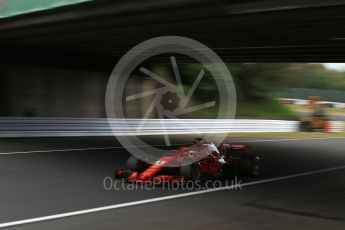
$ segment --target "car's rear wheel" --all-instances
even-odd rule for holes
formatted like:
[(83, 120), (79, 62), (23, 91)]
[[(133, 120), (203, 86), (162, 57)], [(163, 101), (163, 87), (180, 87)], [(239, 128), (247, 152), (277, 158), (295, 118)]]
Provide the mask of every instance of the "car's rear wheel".
[(221, 177), (222, 179), (226, 179), (226, 180), (230, 179), (235, 175), (235, 171), (233, 167), (228, 164), (225, 164), (222, 168), (222, 173)]
[(260, 172), (260, 159), (259, 157), (251, 156), (245, 156), (241, 158), (240, 165), (240, 173), (246, 176), (259, 176)]

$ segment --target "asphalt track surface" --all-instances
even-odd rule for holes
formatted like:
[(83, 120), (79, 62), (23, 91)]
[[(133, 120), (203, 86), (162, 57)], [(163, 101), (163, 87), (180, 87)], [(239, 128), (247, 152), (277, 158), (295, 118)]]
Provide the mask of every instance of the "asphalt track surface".
[[(254, 180), (259, 183), (249, 185), (237, 190), (225, 190), (136, 205), (96, 212), (7, 227), (9, 229), (159, 229), (312, 229), (345, 229), (345, 168), (333, 168), (345, 165), (345, 138), (327, 139), (281, 140), (260, 140), (239, 138), (236, 142), (243, 142), (251, 145), (253, 152), (262, 158), (263, 175), (255, 179), (242, 179), (243, 185)], [(105, 190), (102, 182), (114, 169), (123, 168), (129, 155), (113, 138), (60, 138), (56, 139), (14, 139), (0, 140), (0, 224), (22, 220), (95, 208), (179, 194), (189, 192), (182, 189), (177, 191), (158, 188), (151, 190)], [(297, 175), (290, 178), (281, 178), (281, 176)], [(321, 169), (331, 169), (328, 171), (314, 171)], [(264, 181), (271, 178), (279, 178), (272, 181)], [(191, 140), (176, 140), (180, 142)]]

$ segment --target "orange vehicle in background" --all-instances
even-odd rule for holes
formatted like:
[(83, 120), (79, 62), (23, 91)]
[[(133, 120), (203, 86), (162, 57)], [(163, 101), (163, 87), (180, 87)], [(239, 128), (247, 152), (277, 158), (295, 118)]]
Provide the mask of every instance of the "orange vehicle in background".
[(311, 131), (309, 132), (317, 131), (328, 132), (329, 126), (329, 118), (326, 113), (323, 104), (321, 104), (321, 97), (319, 96), (311, 96), (308, 98), (309, 102), (308, 105), (311, 109), (312, 111), (309, 117), (302, 121), (302, 128), (301, 126), (302, 131)]

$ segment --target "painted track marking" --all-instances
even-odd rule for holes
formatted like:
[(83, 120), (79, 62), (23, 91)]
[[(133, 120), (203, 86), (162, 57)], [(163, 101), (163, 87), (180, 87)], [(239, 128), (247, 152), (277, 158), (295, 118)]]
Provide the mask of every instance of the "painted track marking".
[[(155, 198), (125, 203), (89, 209), (76, 211), (53, 215), (22, 220), (4, 223), (0, 223), (0, 228), (15, 226), (45, 221), (81, 215), (104, 211), (111, 210), (140, 205), (152, 203), (180, 198), (188, 197), (198, 195), (225, 190), (234, 188), (231, 186), (222, 187), (213, 189), (203, 190), (174, 195)], [(273, 178), (250, 182), (242, 184), (241, 183), (241, 187), (245, 187), (262, 184), (285, 180), (317, 174), (335, 171), (345, 169), (345, 164), (340, 166), (324, 169), (311, 171)]]
[[(124, 148), (121, 146), (109, 146), (107, 147), (100, 147), (82, 148), (62, 149), (42, 150), (22, 151), (4, 152), (0, 152), (0, 155), (11, 155), (16, 154), (35, 153), (45, 153), (58, 152), (79, 151), (85, 151), (102, 150), (113, 149), (117, 149)], [(322, 140), (341, 139), (345, 139), (345, 137), (331, 137), (327, 138), (311, 138), (281, 139), (273, 139), (243, 140), (237, 140), (233, 142), (243, 143), (247, 143), (266, 142), (292, 141), (309, 140)], [(135, 147), (142, 147), (144, 148), (148, 146), (126, 146), (130, 148)], [(182, 144), (174, 144), (177, 146), (191, 144), (189, 143), (184, 143)], [(162, 147), (167, 145), (152, 145), (155, 147)]]

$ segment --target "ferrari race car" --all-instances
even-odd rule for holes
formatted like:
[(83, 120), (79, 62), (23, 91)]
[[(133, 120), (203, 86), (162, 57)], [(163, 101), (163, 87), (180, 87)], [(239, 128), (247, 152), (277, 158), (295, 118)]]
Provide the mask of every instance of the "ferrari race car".
[(180, 147), (166, 155), (160, 157), (155, 163), (151, 164), (145, 162), (133, 156), (128, 159), (126, 169), (114, 171), (114, 177), (117, 179), (123, 179), (129, 182), (153, 182), (158, 184), (164, 182), (176, 182), (195, 181), (209, 179), (229, 179), (235, 175), (248, 176), (258, 176), (260, 171), (260, 158), (252, 154), (249, 146), (241, 144), (221, 143), (217, 149), (216, 144), (197, 138), (193, 145), (189, 146)]

